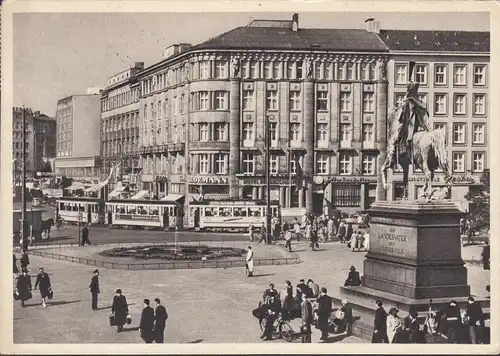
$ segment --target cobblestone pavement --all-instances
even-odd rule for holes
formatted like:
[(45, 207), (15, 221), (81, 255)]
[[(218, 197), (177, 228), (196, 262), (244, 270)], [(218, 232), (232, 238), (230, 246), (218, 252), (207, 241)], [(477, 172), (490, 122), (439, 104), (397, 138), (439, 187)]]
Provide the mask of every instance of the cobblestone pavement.
[[(273, 281), (279, 290), (284, 289), (284, 282), (287, 278), (295, 285), (300, 278), (312, 278), (321, 286), (328, 287), (330, 295), (335, 295), (342, 284), (351, 265), (362, 271), (363, 252), (354, 253), (338, 242), (321, 245), (320, 251), (310, 251), (305, 243), (294, 244), (293, 248), (303, 260), (302, 264), (256, 267), (255, 278), (246, 278), (244, 268), (153, 271), (136, 271), (101, 269), (100, 283), (101, 291), (99, 305), (100, 311), (91, 311), (88, 287), (94, 267), (32, 256), (30, 269), (34, 271), (42, 264), (50, 275), (55, 295), (47, 308), (42, 308), (38, 291), (33, 291), (34, 297), (25, 308), (21, 308), (18, 302), (14, 302), (14, 343), (141, 343), (139, 332), (133, 329), (138, 327), (143, 298), (161, 298), (168, 310), (169, 316), (165, 342), (174, 343), (259, 343), (260, 330), (256, 320), (250, 313), (256, 307), (264, 289)], [(109, 326), (108, 318), (113, 295), (116, 288), (121, 288), (128, 300), (133, 321), (127, 332), (119, 333)], [(486, 295), (485, 285), (489, 283), (489, 271), (484, 271), (478, 266), (469, 266), (469, 281), (474, 295)], [(363, 342), (353, 336), (335, 342)], [(314, 329), (313, 342), (319, 342), (319, 332)], [(292, 325), (298, 330), (298, 320)], [(284, 342), (277, 340), (270, 343)]]

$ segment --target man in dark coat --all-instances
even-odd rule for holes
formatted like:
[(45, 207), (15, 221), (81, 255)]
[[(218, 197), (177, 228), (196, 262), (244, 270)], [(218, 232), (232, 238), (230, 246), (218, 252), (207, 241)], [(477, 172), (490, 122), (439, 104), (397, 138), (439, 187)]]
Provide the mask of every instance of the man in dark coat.
[(264, 310), (264, 314), (265, 322), (264, 331), (261, 337), (264, 341), (272, 340), (272, 338), (274, 327), (274, 323), (278, 316), (281, 309), (281, 304), (276, 296), (271, 296), (267, 305), (267, 310)]
[(38, 286), (40, 291), (42, 302), (43, 307), (46, 307), (46, 299), (49, 295), (51, 291), (51, 285), (49, 275), (45, 273), (43, 268), (39, 268), (39, 273), (37, 276), (34, 288), (36, 290)]
[(471, 295), (468, 299), (468, 304), (466, 308), (467, 314), (469, 317), (469, 321), (468, 326), (471, 342), (473, 344), (477, 344), (482, 343), (483, 330), (485, 325), (484, 315), (481, 306), (476, 302)]
[(263, 300), (266, 300), (266, 298), (273, 297), (278, 297), (279, 295), (278, 291), (275, 288), (274, 284), (272, 282), (270, 285), (269, 283), (269, 288), (265, 290), (263, 296)]
[(18, 278), (16, 286), (16, 291), (15, 291), (21, 301), (21, 306), (25, 308), (25, 301), (26, 301), (32, 298), (32, 294), (31, 291), (32, 289), (31, 278), (28, 274), (26, 269), (23, 269), (21, 274)]
[[(300, 279), (299, 283), (296, 287), (297, 291), (296, 293), (301, 297), (302, 294), (305, 294), (307, 298), (312, 297), (312, 292), (307, 284), (306, 284), (304, 279)], [(300, 293), (299, 291), (300, 289)]]
[(301, 314), (302, 324), (301, 332), (302, 336), (302, 343), (311, 343), (311, 325), (313, 322), (313, 314), (312, 305), (307, 299), (306, 295), (302, 294)]
[(84, 246), (86, 242), (89, 245), (91, 245), (91, 243), (89, 239), (89, 231), (87, 225), (88, 224), (85, 224), (82, 230), (82, 237), (81, 246)]
[(378, 300), (376, 302), (377, 308), (375, 312), (374, 327), (372, 338), (372, 343), (389, 343), (388, 339), (387, 332), (386, 324), (387, 314), (385, 310), (382, 305), (382, 301)]
[(149, 299), (144, 299), (144, 308), (142, 311), (139, 329), (142, 339), (147, 343), (152, 343), (154, 339), (153, 330), (154, 330), (155, 320), (154, 309), (150, 307), (150, 303)]
[(157, 343), (164, 343), (164, 333), (166, 325), (166, 322), (168, 318), (168, 314), (166, 309), (161, 303), (160, 298), (155, 298), (156, 307), (155, 314), (155, 324), (153, 334), (154, 332), (154, 341)]
[(318, 327), (321, 331), (321, 336), (320, 340), (326, 341), (328, 337), (329, 332), (329, 321), (330, 315), (332, 311), (332, 299), (327, 294), (327, 289), (323, 287), (321, 289), (319, 297), (317, 299), (318, 307), (317, 311), (318, 317)]
[(359, 273), (354, 266), (351, 266), (350, 269), (350, 273), (349, 271), (348, 276), (344, 284), (344, 286), (359, 286), (361, 285), (361, 281)]
[(344, 314), (343, 324), (347, 335), (348, 336), (352, 335), (352, 328), (354, 320), (352, 306), (346, 301), (348, 300), (343, 300), (341, 301), (342, 305), (341, 310)]
[(456, 301), (452, 300), (446, 308), (445, 308), (442, 319), (442, 324), (444, 321), (444, 328), (446, 332), (446, 336), (450, 343), (458, 343), (458, 335), (462, 326), (461, 321), (460, 310), (457, 305)]
[(97, 269), (93, 271), (93, 276), (90, 283), (89, 288), (90, 291), (92, 296), (92, 310), (96, 311), (97, 309), (98, 311), (98, 294), (100, 293), (99, 282), (99, 273), (98, 269)]
[(123, 325), (125, 324), (127, 315), (129, 311), (127, 302), (125, 297), (122, 293), (122, 289), (117, 289), (116, 294), (113, 299), (113, 302), (111, 311), (115, 318), (115, 322), (117, 327), (117, 331), (120, 332), (123, 330)]
[(421, 341), (421, 337), (419, 325), (417, 319), (418, 314), (414, 311), (412, 311), (409, 315), (404, 318), (403, 325), (404, 329), (407, 333), (408, 337), (408, 342), (411, 343), (420, 343)]
[(489, 241), (487, 241), (485, 247), (484, 245), (483, 250), (481, 254), (482, 255), (483, 265), (483, 269), (486, 270), (490, 270), (490, 248)]
[(13, 254), (13, 272), (14, 276), (13, 277), (15, 278), (17, 273), (19, 273), (19, 270), (17, 266), (17, 259), (15, 254)]
[(27, 268), (29, 266), (30, 262), (28, 255), (26, 250), (23, 250), (23, 253), (20, 260), (21, 268), (22, 270)]

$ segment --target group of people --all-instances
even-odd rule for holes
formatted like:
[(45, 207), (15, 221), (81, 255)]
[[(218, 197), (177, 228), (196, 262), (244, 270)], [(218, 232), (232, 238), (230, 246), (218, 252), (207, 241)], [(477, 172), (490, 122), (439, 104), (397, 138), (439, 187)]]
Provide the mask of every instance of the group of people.
[(398, 308), (391, 308), (387, 314), (381, 301), (377, 299), (376, 303), (377, 308), (375, 313), (374, 328), (372, 339), (372, 343), (426, 343), (426, 333), (434, 338), (439, 336), (451, 343), (470, 343), (475, 344), (484, 342), (484, 336), (485, 318), (481, 306), (470, 296), (466, 307), (461, 309), (457, 305), (457, 301), (451, 301), (446, 307), (439, 311), (433, 311), (431, 303), (422, 329), (418, 319), (418, 312), (412, 311), (404, 318), (398, 317)]
[[(26, 306), (26, 302), (32, 298), (32, 292), (33, 288), (31, 280), (31, 277), (28, 272), (28, 267), (30, 263), (29, 257), (26, 250), (24, 250), (20, 259), (21, 274), (17, 265), (17, 259), (15, 254), (13, 254), (13, 274), (16, 281), (16, 286), (14, 292), (14, 298), (20, 301), (23, 308)], [(38, 287), (40, 293), (42, 304), (43, 308), (47, 306), (47, 299), (52, 299), (53, 293), (49, 275), (45, 272), (43, 267), (40, 267), (36, 279), (34, 287), (35, 291)]]

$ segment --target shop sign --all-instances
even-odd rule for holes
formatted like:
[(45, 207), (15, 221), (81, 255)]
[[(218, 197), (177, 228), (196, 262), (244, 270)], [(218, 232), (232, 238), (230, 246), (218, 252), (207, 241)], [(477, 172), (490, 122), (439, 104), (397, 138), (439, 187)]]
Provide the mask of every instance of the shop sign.
[(328, 181), (333, 184), (355, 185), (362, 184), (372, 184), (377, 182), (376, 178), (360, 177), (333, 177)]
[[(240, 182), (245, 186), (256, 186), (265, 185), (266, 183), (266, 179), (262, 178), (244, 178), (246, 179), (241, 179)], [(286, 185), (294, 184), (294, 179), (291, 180), (291, 181), (287, 178), (271, 177), (270, 180), (270, 185), (277, 185), (281, 186)]]
[(188, 183), (193, 184), (211, 184), (215, 185), (228, 184), (228, 178), (224, 177), (210, 176), (206, 177), (202, 176), (193, 176), (188, 178)]
[[(473, 176), (457, 175), (453, 175), (452, 178), (451, 183), (455, 185), (470, 185), (478, 183), (478, 180)], [(418, 176), (414, 177), (409, 177), (409, 182), (420, 183), (425, 183), (426, 179), (424, 176)], [(434, 177), (433, 182), (434, 183), (442, 183), (442, 184), (446, 183), (444, 179), (444, 177), (441, 177), (437, 176), (439, 177)]]

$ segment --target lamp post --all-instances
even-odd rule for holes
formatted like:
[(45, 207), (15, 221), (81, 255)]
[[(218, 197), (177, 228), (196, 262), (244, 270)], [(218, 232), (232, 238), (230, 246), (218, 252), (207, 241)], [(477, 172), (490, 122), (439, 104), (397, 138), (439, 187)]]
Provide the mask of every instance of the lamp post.
[(266, 162), (265, 166), (266, 170), (266, 243), (270, 245), (272, 240), (271, 237), (271, 215), (270, 180), (270, 141), (269, 122), (269, 118), (266, 118), (265, 132)]
[(22, 184), (22, 208), (21, 227), (22, 231), (21, 235), (24, 247), (28, 248), (26, 243), (29, 229), (28, 222), (26, 218), (26, 111), (23, 105), (22, 112), (22, 178), (21, 176)]
[(78, 245), (81, 246), (81, 227), (82, 217), (82, 213), (83, 212), (79, 211), (78, 216)]

